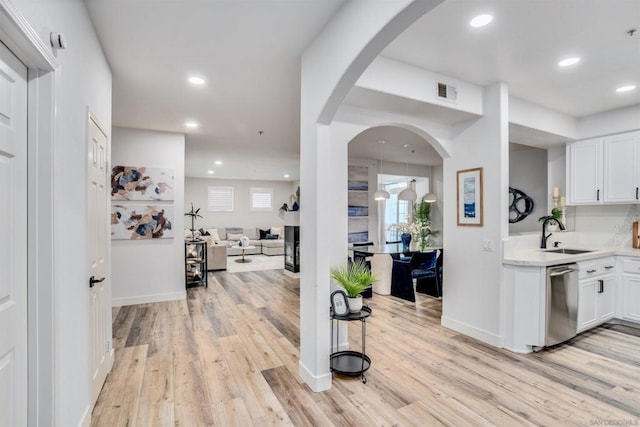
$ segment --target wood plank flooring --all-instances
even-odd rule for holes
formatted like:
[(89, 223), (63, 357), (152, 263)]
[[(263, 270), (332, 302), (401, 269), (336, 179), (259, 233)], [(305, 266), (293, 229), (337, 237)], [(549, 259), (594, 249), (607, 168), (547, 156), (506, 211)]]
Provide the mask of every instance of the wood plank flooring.
[[(315, 394), (297, 377), (299, 352), (299, 283), (277, 270), (240, 273), (217, 272), (209, 274), (209, 287), (189, 289), (188, 300), (113, 308), (113, 320), (116, 360), (93, 411), (92, 426), (264, 426), (268, 425), (323, 426), (536, 425), (541, 426), (640, 425), (640, 331), (620, 325), (607, 325), (593, 329), (560, 346), (526, 356), (499, 350), (440, 326), (441, 302), (419, 294), (417, 303), (376, 295), (366, 303), (374, 310), (367, 324), (367, 353), (373, 361), (365, 385), (357, 378), (334, 376), (332, 390)], [(351, 348), (360, 349), (360, 323), (352, 322), (348, 325)]]

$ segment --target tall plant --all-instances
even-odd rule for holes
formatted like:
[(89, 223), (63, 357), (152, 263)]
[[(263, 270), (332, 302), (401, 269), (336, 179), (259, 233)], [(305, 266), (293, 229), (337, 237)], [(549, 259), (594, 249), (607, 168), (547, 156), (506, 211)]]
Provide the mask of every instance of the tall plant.
[(417, 232), (417, 237), (420, 250), (424, 250), (428, 245), (428, 241), (431, 235), (435, 237), (439, 234), (439, 230), (431, 230), (431, 215), (432, 203), (424, 201), (424, 197), (418, 202), (413, 205), (414, 215), (414, 223), (416, 224)]

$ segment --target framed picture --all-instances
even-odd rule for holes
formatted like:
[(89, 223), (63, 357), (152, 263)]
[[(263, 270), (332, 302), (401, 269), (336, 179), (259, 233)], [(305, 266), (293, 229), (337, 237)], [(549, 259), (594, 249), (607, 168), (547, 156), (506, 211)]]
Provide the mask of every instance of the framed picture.
[(457, 226), (483, 226), (483, 167), (457, 171)]
[(335, 290), (330, 296), (331, 306), (334, 316), (347, 316), (349, 313), (349, 307), (347, 297), (345, 292), (341, 290)]

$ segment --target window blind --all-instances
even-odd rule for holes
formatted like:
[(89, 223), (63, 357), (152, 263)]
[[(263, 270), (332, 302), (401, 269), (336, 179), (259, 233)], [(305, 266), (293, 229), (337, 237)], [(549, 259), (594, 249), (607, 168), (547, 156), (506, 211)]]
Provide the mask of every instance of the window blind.
[(250, 209), (254, 211), (273, 211), (273, 188), (250, 188)]
[(213, 186), (208, 188), (208, 212), (230, 212), (234, 210), (234, 188), (232, 187)]

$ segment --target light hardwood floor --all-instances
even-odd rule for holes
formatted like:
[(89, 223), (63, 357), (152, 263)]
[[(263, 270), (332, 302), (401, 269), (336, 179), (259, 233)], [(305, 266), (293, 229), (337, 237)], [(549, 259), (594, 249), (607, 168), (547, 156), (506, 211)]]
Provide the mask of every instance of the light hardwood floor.
[[(613, 324), (596, 328), (560, 346), (525, 356), (497, 349), (439, 326), (441, 302), (422, 295), (415, 304), (391, 297), (376, 296), (367, 302), (374, 312), (367, 322), (367, 353), (373, 361), (364, 385), (358, 378), (334, 377), (332, 390), (315, 394), (297, 377), (299, 352), (299, 283), (276, 270), (244, 273), (215, 272), (209, 274), (209, 288), (189, 289), (188, 300), (117, 308), (113, 309), (116, 361), (93, 411), (92, 426), (206, 426), (254, 426), (277, 425), (313, 426), (538, 425), (640, 425), (640, 333), (634, 329)], [(360, 349), (360, 322), (348, 324), (351, 347)]]

